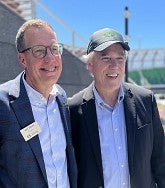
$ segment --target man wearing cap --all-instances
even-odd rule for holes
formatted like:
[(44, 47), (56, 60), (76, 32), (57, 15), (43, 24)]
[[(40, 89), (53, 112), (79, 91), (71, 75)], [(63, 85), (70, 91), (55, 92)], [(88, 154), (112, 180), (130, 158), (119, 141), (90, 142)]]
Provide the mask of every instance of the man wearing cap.
[(125, 65), (128, 53), (130, 48), (123, 38), (121, 34), (114, 30), (109, 28), (105, 28), (95, 32), (91, 37), (91, 40), (88, 46), (86, 63), (88, 69), (95, 79), (92, 84), (72, 97), (68, 100), (70, 108), (73, 140), (78, 168), (78, 188), (161, 188), (165, 188), (165, 139), (162, 125), (160, 119), (155, 98), (152, 92), (139, 86), (123, 82), (125, 71)]

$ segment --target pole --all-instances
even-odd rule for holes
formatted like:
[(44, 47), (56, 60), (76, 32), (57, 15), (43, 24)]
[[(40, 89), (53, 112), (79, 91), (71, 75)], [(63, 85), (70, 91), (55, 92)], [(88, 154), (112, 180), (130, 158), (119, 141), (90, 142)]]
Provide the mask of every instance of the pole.
[(76, 32), (67, 24), (61, 19), (53, 12), (49, 9), (46, 7), (48, 6), (46, 6), (38, 0), (33, 0), (35, 4), (36, 4), (42, 8), (46, 13), (52, 17), (60, 24), (72, 34), (72, 47), (76, 46), (75, 45), (75, 36), (82, 42), (85, 44), (89, 43), (88, 42)]
[[(129, 40), (128, 29), (128, 23), (129, 11), (127, 5), (125, 8), (125, 39), (128, 43)], [(128, 82), (128, 59), (127, 57), (125, 68), (125, 81)]]

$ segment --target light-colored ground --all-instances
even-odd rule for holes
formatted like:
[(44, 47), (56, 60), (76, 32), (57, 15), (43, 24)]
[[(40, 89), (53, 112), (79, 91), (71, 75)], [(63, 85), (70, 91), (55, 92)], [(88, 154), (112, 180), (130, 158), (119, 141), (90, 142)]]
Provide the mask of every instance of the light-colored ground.
[(165, 132), (165, 100), (159, 100), (161, 99), (157, 100), (158, 108), (160, 116), (164, 129)]

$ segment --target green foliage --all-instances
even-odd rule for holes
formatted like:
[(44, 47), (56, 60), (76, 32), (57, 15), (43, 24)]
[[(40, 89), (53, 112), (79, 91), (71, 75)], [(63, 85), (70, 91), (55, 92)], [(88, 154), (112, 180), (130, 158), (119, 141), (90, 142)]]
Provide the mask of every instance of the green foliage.
[(140, 85), (140, 76), (138, 72), (139, 71), (133, 71), (129, 72), (129, 77), (139, 85)]
[(141, 83), (142, 77), (146, 79), (147, 79), (147, 81), (151, 84), (164, 84), (165, 82), (165, 68), (156, 68), (152, 69), (144, 69), (140, 71), (130, 71), (129, 73), (129, 77), (133, 80), (139, 85), (141, 85)]

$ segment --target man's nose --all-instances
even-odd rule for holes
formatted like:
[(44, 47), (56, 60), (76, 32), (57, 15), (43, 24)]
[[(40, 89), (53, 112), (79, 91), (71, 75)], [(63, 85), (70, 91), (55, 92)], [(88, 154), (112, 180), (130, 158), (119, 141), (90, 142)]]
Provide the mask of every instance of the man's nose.
[(53, 57), (54, 59), (54, 56), (51, 51), (50, 47), (47, 47), (46, 52), (45, 58), (52, 58)]
[(108, 62), (110, 66), (117, 66), (118, 64), (117, 60), (113, 59), (112, 59)]

